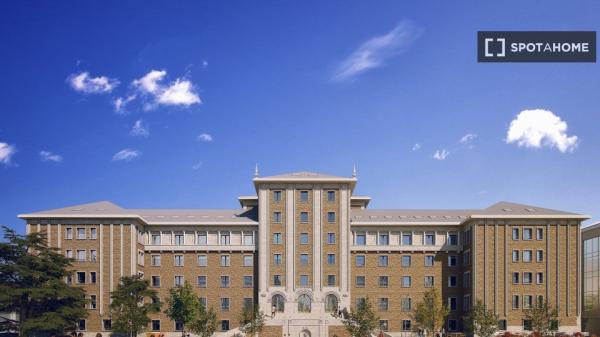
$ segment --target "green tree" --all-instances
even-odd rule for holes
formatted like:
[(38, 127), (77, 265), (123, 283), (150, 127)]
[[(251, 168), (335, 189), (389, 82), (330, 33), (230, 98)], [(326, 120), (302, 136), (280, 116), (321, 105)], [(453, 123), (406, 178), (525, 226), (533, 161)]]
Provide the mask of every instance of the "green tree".
[(254, 335), (258, 333), (262, 332), (265, 322), (265, 316), (263, 312), (259, 310), (259, 306), (254, 306), (251, 308), (244, 306), (240, 315), (239, 319), (240, 329), (244, 334), (249, 335)]
[(190, 326), (194, 322), (197, 317), (200, 304), (198, 299), (191, 285), (186, 281), (183, 286), (171, 288), (169, 292), (169, 296), (167, 299), (167, 308), (165, 312), (167, 316), (174, 321), (183, 324), (182, 336), (185, 336), (186, 327)]
[(160, 311), (161, 303), (157, 300), (157, 292), (149, 288), (149, 281), (141, 278), (141, 276), (123, 276), (116, 290), (111, 293), (112, 302), (110, 305), (110, 311), (112, 318), (112, 327), (113, 333), (127, 334), (132, 337), (145, 330), (150, 321), (148, 314)]
[(433, 288), (432, 289), (424, 293), (423, 301), (417, 304), (415, 311), (413, 314), (413, 318), (421, 328), (426, 329), (430, 332), (433, 332), (441, 329), (448, 314), (448, 308), (443, 305), (441, 297), (437, 289)]
[(72, 262), (52, 248), (48, 248), (45, 233), (33, 233), (26, 235), (18, 235), (11, 228), (3, 227), (5, 241), (0, 243), (0, 312), (15, 312), (19, 315), (17, 321), (6, 318), (0, 322), (0, 331), (18, 331), (21, 336), (39, 337), (64, 334), (69, 331), (74, 331), (79, 320), (88, 316), (85, 307), (85, 293), (81, 288), (73, 287), (65, 283), (65, 278), (71, 275), (69, 268)]
[(549, 336), (553, 335), (558, 329), (559, 323), (558, 316), (558, 312), (556, 308), (549, 305), (547, 300), (541, 303), (537, 303), (530, 309), (526, 309), (523, 311), (524, 319), (526, 320), (530, 320), (531, 322), (532, 329), (539, 332), (542, 336)]
[(342, 321), (350, 336), (355, 337), (370, 337), (372, 331), (378, 328), (379, 318), (375, 313), (368, 298), (358, 303), (356, 310), (352, 309), (351, 310)]
[(190, 326), (190, 331), (191, 331), (200, 337), (209, 337), (213, 335), (217, 328), (217, 317), (216, 313), (212, 307), (207, 310), (205, 306), (200, 302), (195, 319)]
[(479, 298), (471, 309), (468, 315), (464, 317), (465, 326), (467, 331), (471, 334), (481, 337), (491, 337), (498, 331), (498, 323), (499, 317), (491, 310), (487, 310)]

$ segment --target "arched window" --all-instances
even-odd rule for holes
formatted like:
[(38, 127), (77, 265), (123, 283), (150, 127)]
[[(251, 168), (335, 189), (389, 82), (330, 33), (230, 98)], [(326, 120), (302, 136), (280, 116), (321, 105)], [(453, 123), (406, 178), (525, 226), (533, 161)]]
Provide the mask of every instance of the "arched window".
[(274, 311), (277, 312), (284, 312), (285, 300), (283, 296), (279, 294), (277, 294), (272, 297), (272, 306)]
[(325, 301), (325, 311), (328, 312), (333, 312), (337, 311), (338, 307), (338, 300), (336, 296), (332, 294), (330, 294), (326, 296)]
[(309, 296), (305, 294), (298, 296), (298, 312), (310, 312), (311, 310), (311, 300)]

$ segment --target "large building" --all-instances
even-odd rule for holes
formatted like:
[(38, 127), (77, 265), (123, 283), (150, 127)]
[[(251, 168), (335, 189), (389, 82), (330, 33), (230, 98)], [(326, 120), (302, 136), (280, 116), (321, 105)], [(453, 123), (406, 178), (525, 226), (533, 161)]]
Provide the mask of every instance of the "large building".
[(582, 272), (583, 302), (582, 325), (582, 330), (598, 335), (600, 332), (600, 222), (582, 229), (583, 251), (583, 267)]
[[(358, 179), (305, 172), (253, 178), (256, 195), (239, 197), (240, 209), (230, 210), (193, 209), (125, 209), (107, 201), (20, 215), (27, 223), (28, 232), (46, 232), (50, 244), (75, 261), (73, 279), (67, 280), (85, 289), (90, 300), (88, 318), (80, 323), (80, 330), (89, 335), (110, 331), (109, 295), (117, 286), (120, 276), (143, 274), (164, 300), (170, 288), (190, 281), (203, 302), (217, 309), (220, 335), (233, 335), (238, 325), (238, 316), (243, 306), (257, 303), (268, 316), (264, 335), (269, 336), (308, 337), (345, 336), (340, 320), (329, 313), (351, 308), (368, 296), (381, 320), (380, 327), (391, 334), (417, 330), (411, 314), (425, 291), (433, 287), (439, 289), (450, 311), (445, 327), (447, 331), (462, 331), (462, 318), (477, 298), (499, 315), (501, 328), (515, 331), (530, 330), (530, 322), (523, 320), (523, 310), (545, 300), (559, 309), (560, 332), (579, 331), (581, 322), (580, 225), (586, 216), (567, 212), (500, 201), (484, 209), (443, 210), (407, 209), (376, 210), (367, 208), (371, 198), (352, 194)], [(180, 327), (161, 313), (153, 316), (149, 330), (175, 334)]]

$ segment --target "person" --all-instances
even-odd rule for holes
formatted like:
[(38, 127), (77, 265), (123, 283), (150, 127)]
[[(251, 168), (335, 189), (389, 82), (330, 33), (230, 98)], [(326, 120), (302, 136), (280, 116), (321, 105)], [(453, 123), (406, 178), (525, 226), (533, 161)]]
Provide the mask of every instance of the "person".
[(97, 337), (103, 337), (101, 333), (97, 333), (96, 336)]

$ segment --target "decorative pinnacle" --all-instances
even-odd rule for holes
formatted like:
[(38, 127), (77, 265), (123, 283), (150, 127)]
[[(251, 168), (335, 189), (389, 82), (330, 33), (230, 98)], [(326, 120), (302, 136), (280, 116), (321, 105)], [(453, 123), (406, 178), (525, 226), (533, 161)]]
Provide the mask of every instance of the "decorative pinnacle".
[(353, 170), (352, 177), (355, 178), (357, 177), (357, 173), (356, 164), (353, 165)]
[(254, 177), (259, 177), (259, 170), (258, 165), (256, 162), (255, 167)]

